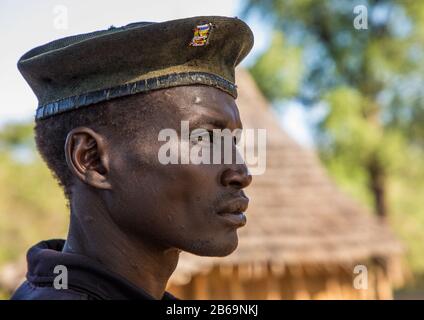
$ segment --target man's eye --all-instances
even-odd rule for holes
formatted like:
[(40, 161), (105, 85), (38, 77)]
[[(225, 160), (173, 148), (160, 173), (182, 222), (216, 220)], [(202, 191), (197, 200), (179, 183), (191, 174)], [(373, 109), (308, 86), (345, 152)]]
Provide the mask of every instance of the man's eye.
[(201, 133), (192, 135), (191, 141), (195, 144), (200, 143), (213, 143), (213, 132), (208, 130)]

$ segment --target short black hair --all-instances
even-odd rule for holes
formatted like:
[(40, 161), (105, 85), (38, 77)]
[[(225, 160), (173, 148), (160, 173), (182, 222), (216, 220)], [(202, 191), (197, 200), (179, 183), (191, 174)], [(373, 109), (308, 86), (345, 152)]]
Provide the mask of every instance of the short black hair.
[(64, 150), (66, 138), (69, 132), (73, 129), (82, 126), (89, 127), (98, 132), (111, 132), (118, 135), (122, 139), (132, 140), (147, 114), (153, 109), (149, 107), (154, 102), (149, 93), (141, 93), (139, 94), (115, 99), (88, 106), (74, 111), (62, 113), (46, 119), (36, 121), (35, 126), (35, 139), (37, 148), (45, 162), (64, 191), (66, 198), (71, 199), (72, 174), (67, 165)]

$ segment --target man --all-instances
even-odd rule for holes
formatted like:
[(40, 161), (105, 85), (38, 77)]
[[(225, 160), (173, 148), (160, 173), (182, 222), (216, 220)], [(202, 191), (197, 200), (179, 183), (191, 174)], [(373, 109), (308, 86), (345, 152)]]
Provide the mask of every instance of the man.
[[(158, 156), (164, 142), (157, 138), (163, 128), (180, 130), (181, 121), (188, 121), (191, 130), (238, 129), (242, 127), (235, 99), (234, 68), (249, 52), (253, 44), (253, 36), (248, 26), (237, 18), (206, 16), (156, 23), (137, 23), (117, 28), (60, 39), (31, 50), (19, 60), (17, 66), (39, 99), (35, 131), (38, 150), (61, 185), (69, 201), (71, 212), (69, 232), (66, 240), (51, 240), (41, 242), (28, 250), (28, 277), (11, 299), (175, 299), (165, 290), (167, 282), (177, 265), (179, 254), (182, 250), (202, 256), (226, 256), (237, 248), (237, 229), (247, 223), (243, 213), (247, 208), (248, 200), (242, 189), (252, 182), (245, 164), (230, 163), (206, 164), (183, 163), (163, 165)], [(199, 136), (191, 145), (202, 142)], [(231, 152), (237, 152), (233, 143)]]

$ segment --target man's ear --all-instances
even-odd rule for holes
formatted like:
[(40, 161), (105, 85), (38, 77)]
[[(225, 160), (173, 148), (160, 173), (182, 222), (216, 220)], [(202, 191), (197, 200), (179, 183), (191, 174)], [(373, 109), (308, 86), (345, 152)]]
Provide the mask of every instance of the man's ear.
[(67, 164), (72, 173), (85, 183), (99, 189), (111, 189), (111, 185), (108, 179), (109, 163), (108, 151), (103, 137), (91, 129), (86, 127), (78, 127), (70, 131), (67, 136), (65, 144), (65, 153)]

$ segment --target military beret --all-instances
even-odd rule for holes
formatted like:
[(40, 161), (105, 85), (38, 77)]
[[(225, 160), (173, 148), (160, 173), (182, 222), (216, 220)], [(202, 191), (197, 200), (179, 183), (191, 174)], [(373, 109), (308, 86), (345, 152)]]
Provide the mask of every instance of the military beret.
[(253, 47), (253, 35), (247, 24), (237, 18), (214, 16), (200, 16), (157, 23), (149, 22), (133, 23), (122, 27), (62, 38), (35, 48), (24, 54), (18, 62), (18, 68), (38, 98), (37, 120), (115, 98), (153, 90), (185, 85), (198, 84), (213, 86), (226, 92), (236, 98), (237, 94), (235, 82), (235, 68)]

